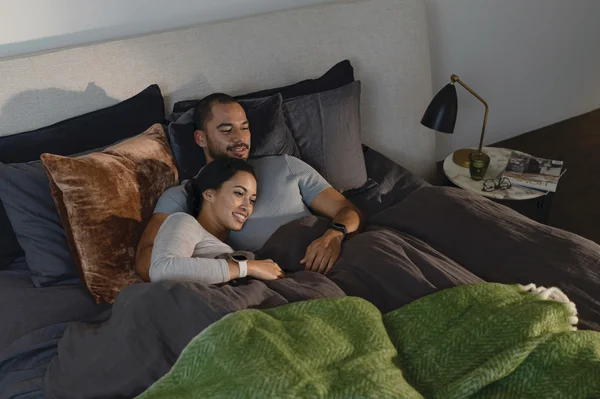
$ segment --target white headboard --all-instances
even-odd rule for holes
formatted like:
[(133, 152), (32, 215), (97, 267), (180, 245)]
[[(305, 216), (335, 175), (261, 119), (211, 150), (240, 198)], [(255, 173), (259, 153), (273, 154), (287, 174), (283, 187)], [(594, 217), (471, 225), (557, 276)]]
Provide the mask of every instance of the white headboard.
[(166, 99), (167, 115), (175, 101), (201, 97), (215, 91), (223, 91), (233, 95), (293, 83), (299, 80), (319, 76), (340, 60), (349, 58), (355, 69), (355, 77), (362, 81), (361, 115), (363, 142), (417, 173), (426, 177), (434, 170), (435, 152), (434, 133), (419, 125), (419, 120), (432, 96), (431, 75), (425, 6), (423, 0), (364, 0), (341, 2), (290, 10), (199, 26), (194, 28), (89, 46), (63, 50), (58, 52), (0, 61), (0, 136), (26, 131), (116, 103), (137, 93), (152, 83), (158, 83)]

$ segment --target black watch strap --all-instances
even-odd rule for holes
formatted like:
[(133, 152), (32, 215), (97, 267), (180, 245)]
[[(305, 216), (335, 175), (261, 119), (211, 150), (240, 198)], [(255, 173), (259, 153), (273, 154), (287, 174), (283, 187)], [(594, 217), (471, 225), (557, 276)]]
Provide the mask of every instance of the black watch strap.
[(344, 237), (348, 234), (347, 229), (345, 225), (340, 223), (332, 223), (330, 227), (332, 229), (342, 232), (344, 235)]

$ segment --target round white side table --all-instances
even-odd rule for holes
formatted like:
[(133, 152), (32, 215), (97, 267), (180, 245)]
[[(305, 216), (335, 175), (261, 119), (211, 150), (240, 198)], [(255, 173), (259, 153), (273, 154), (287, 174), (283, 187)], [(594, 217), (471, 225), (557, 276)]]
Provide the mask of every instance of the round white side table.
[(486, 197), (503, 200), (528, 200), (546, 195), (545, 192), (513, 185), (507, 190), (499, 189), (489, 192), (483, 191), (483, 182), (487, 179), (498, 179), (501, 175), (507, 164), (512, 150), (503, 148), (485, 147), (481, 150), (490, 157), (490, 164), (483, 180), (478, 181), (471, 179), (469, 169), (455, 164), (452, 159), (452, 154), (448, 155), (443, 164), (444, 173), (452, 183), (461, 188)]

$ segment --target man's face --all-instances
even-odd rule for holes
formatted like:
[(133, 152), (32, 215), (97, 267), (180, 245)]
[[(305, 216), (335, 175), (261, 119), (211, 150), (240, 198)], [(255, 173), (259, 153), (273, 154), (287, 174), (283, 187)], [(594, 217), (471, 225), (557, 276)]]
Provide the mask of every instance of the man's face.
[(239, 104), (235, 103), (229, 104), (215, 104), (212, 108), (212, 118), (205, 123), (204, 130), (196, 130), (194, 134), (195, 138), (197, 144), (204, 149), (207, 161), (210, 162), (217, 158), (226, 157), (238, 158), (247, 160), (249, 156), (250, 146), (250, 135), (249, 124), (244, 110)]

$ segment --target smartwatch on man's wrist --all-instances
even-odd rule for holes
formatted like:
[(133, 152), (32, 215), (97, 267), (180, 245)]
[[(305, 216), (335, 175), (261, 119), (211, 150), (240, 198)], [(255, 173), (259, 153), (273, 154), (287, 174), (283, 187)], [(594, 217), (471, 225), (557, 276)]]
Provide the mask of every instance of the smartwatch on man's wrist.
[(330, 229), (333, 229), (339, 231), (343, 233), (343, 238), (345, 238), (348, 233), (345, 225), (340, 223), (335, 223), (335, 222), (330, 225)]

